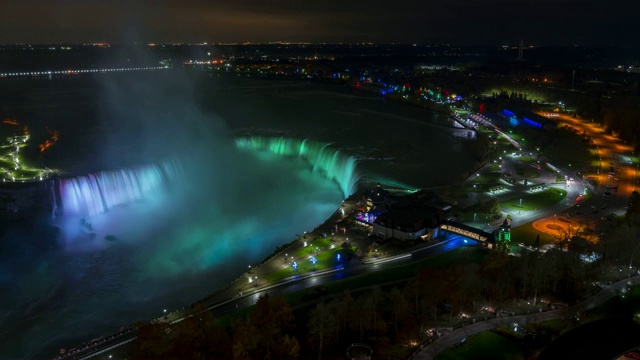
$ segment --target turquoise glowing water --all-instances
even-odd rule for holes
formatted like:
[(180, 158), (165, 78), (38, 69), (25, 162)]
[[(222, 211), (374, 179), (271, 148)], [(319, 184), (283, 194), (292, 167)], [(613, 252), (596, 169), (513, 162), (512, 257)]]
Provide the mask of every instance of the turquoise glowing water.
[(125, 205), (142, 200), (152, 194), (165, 191), (171, 181), (175, 182), (182, 177), (182, 169), (177, 161), (165, 161), (158, 164), (139, 166), (134, 168), (106, 171), (60, 180), (59, 191), (61, 199), (62, 210), (65, 215), (95, 216), (103, 213), (116, 206)]
[(236, 145), (241, 149), (247, 149), (259, 151), (267, 151), (277, 155), (299, 157), (308, 162), (312, 167), (314, 172), (320, 172), (330, 179), (337, 182), (346, 198), (355, 192), (358, 178), (358, 173), (356, 167), (356, 159), (343, 153), (339, 150), (331, 148), (330, 144), (320, 142), (307, 139), (299, 139), (279, 137), (263, 137), (255, 136), (253, 137), (245, 137), (236, 139)]
[[(157, 95), (157, 83), (145, 78), (132, 87), (114, 86), (108, 103), (98, 102), (94, 84), (65, 81), (23, 83), (37, 102), (17, 106), (30, 112), (24, 115), (61, 132), (61, 140), (47, 157), (47, 166), (80, 175), (99, 169), (127, 168), (126, 170), (69, 179), (66, 213), (60, 220), (65, 239), (51, 231), (36, 231), (30, 226), (0, 230), (0, 350), (0, 356), (31, 359), (50, 358), (61, 347), (68, 348), (109, 333), (130, 322), (155, 318), (165, 309), (177, 309), (214, 291), (272, 253), (274, 248), (319, 225), (336, 210), (343, 198), (351, 193), (359, 175), (350, 164), (357, 158), (359, 170), (368, 176), (375, 175), (420, 187), (454, 182), (473, 162), (454, 136), (455, 131), (439, 125), (449, 117), (382, 99), (352, 94), (350, 90), (304, 82), (270, 81), (247, 79), (215, 80), (196, 90), (207, 117), (179, 99), (193, 93), (175, 85)], [(155, 166), (129, 167), (174, 156), (184, 156), (192, 160), (181, 164), (184, 178), (169, 181)], [(270, 139), (261, 144), (254, 138), (241, 147), (227, 133), (289, 137), (287, 145), (270, 147)], [(121, 109), (98, 116), (96, 109), (114, 104)], [(51, 250), (53, 240), (59, 240), (62, 246)]]
[(0, 234), (0, 287), (5, 295), (0, 298), (0, 308), (7, 310), (0, 319), (1, 356), (30, 359), (51, 357), (62, 347), (70, 348), (90, 339), (117, 331), (119, 327), (136, 321), (153, 319), (161, 314), (163, 309), (177, 309), (204, 297), (244, 272), (249, 264), (257, 264), (281, 245), (294, 239), (298, 233), (314, 228), (335, 212), (344, 195), (336, 182), (311, 169), (305, 160), (268, 153), (255, 154), (239, 151), (232, 145), (223, 153), (224, 157), (210, 163), (198, 161), (183, 164), (185, 175), (166, 181), (168, 171), (157, 164), (67, 179), (62, 186), (67, 188), (61, 206), (66, 209), (58, 220), (64, 234), (60, 249), (43, 253), (34, 247), (35, 242), (55, 235), (30, 233), (20, 228)]
[(325, 143), (357, 159), (359, 173), (366, 178), (374, 178), (372, 186), (378, 181), (377, 177), (391, 179), (410, 186), (389, 185), (395, 187), (421, 188), (450, 184), (463, 178), (462, 174), (473, 167), (473, 158), (458, 139), (465, 132), (449, 126), (449, 115), (372, 96), (343, 87), (306, 82), (257, 80), (250, 78), (222, 78), (215, 78), (198, 92), (203, 94), (202, 105), (219, 115), (231, 130), (242, 135), (310, 139)]

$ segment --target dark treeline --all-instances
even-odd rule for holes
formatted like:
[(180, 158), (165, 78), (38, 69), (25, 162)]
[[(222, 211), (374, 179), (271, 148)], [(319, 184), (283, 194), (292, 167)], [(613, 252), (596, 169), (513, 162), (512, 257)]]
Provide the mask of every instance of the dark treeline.
[[(558, 250), (524, 252), (520, 257), (509, 256), (503, 252), (494, 251), (487, 254), (479, 262), (462, 255), (460, 261), (446, 268), (431, 267), (417, 271), (416, 275), (401, 287), (378, 287), (353, 293), (346, 291), (331, 298), (299, 309), (294, 320), (294, 312), (284, 298), (263, 296), (257, 301), (256, 308), (248, 316), (237, 318), (226, 328), (219, 325), (214, 316), (202, 306), (194, 306), (192, 315), (176, 325), (152, 324), (141, 326), (134, 353), (136, 359), (319, 359), (342, 358), (349, 345), (355, 342), (369, 344), (379, 356), (396, 358), (398, 349), (405, 349), (405, 353), (427, 336), (428, 330), (436, 326), (450, 326), (461, 321), (464, 313), (477, 318), (494, 316), (504, 304), (520, 299), (536, 305), (543, 299), (572, 303), (593, 293), (597, 288), (592, 285), (609, 265), (624, 264), (637, 254), (629, 254), (630, 246), (638, 247), (640, 231), (638, 217), (617, 225), (613, 235), (596, 245), (582, 237), (582, 228), (558, 238)], [(606, 254), (600, 261), (586, 263), (580, 256), (594, 252)]]

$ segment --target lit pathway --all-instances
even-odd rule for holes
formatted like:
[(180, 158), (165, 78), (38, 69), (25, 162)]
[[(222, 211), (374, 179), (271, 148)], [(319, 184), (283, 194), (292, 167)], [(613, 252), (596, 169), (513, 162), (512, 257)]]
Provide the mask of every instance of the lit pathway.
[(603, 303), (610, 298), (616, 295), (620, 290), (626, 286), (628, 281), (635, 285), (640, 283), (640, 276), (636, 276), (619, 281), (608, 286), (603, 289), (597, 294), (578, 304), (565, 309), (552, 310), (540, 313), (536, 313), (507, 317), (494, 318), (484, 321), (479, 321), (473, 324), (456, 329), (449, 333), (436, 339), (413, 357), (413, 359), (426, 360), (435, 358), (438, 354), (446, 349), (459, 343), (464, 339), (475, 334), (497, 328), (508, 327), (513, 323), (522, 324), (551, 320), (565, 317), (569, 314), (573, 314), (591, 309)]

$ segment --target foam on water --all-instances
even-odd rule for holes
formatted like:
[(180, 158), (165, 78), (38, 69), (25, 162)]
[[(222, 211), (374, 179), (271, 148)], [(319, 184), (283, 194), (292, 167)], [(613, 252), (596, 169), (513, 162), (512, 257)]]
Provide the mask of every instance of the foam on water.
[(345, 198), (349, 196), (355, 192), (359, 175), (356, 168), (356, 159), (343, 153), (339, 150), (331, 148), (330, 144), (307, 139), (300, 139), (280, 137), (265, 137), (256, 136), (252, 137), (244, 137), (236, 139), (236, 144), (238, 148), (259, 151), (266, 151), (283, 156), (296, 156), (304, 159), (312, 165), (314, 171), (322, 171), (328, 178), (337, 182), (341, 189)]
[(93, 216), (101, 214), (116, 206), (129, 204), (143, 199), (145, 195), (166, 190), (169, 182), (178, 180), (181, 172), (179, 164), (175, 161), (165, 161), (160, 163), (110, 171), (103, 171), (91, 174), (61, 180), (59, 187), (62, 208), (64, 215), (80, 215)]

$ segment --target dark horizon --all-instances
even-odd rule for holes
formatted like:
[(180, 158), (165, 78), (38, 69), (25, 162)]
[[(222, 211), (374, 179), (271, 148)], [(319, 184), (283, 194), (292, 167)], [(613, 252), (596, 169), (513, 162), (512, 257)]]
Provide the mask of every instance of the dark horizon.
[[(519, 40), (512, 43), (494, 44), (474, 44), (440, 43), (382, 42), (314, 42), (274, 40), (275, 41), (255, 42), (246, 41), (232, 42), (161, 42), (157, 41), (141, 42), (109, 42), (105, 41), (85, 42), (30, 42), (4, 43), (0, 42), (0, 46), (10, 47), (27, 46), (32, 46), (36, 47), (45, 46), (110, 46), (120, 47), (137, 46), (210, 46), (259, 46), (276, 45), (303, 46), (307, 45), (316, 46), (373, 46), (426, 47), (479, 48), (492, 49), (517, 50), (519, 46)], [(548, 45), (528, 44), (525, 39), (520, 39), (524, 41), (524, 50), (533, 49), (571, 48), (594, 49), (640, 49), (640, 45), (631, 44), (625, 45), (564, 45), (560, 44)]]
[(605, 3), (598, 0), (558, 0), (542, 3), (531, 0), (504, 1), (496, 0), (482, 4), (469, 0), (455, 0), (444, 3), (418, 3), (406, 0), (401, 0), (390, 6), (389, 2), (356, 0), (351, 2), (291, 3), (280, 0), (261, 1), (249, 0), (239, 3), (228, 0), (212, 0), (105, 2), (95, 0), (54, 2), (39, 0), (29, 0), (18, 2), (2, 0), (0, 5), (0, 44), (113, 43), (239, 43), (243, 42), (262, 43), (274, 42), (353, 43), (455, 44), (459, 46), (490, 46), (515, 45), (523, 38), (525, 45), (546, 46), (627, 46), (636, 42), (632, 31), (640, 3), (622, 0)]

